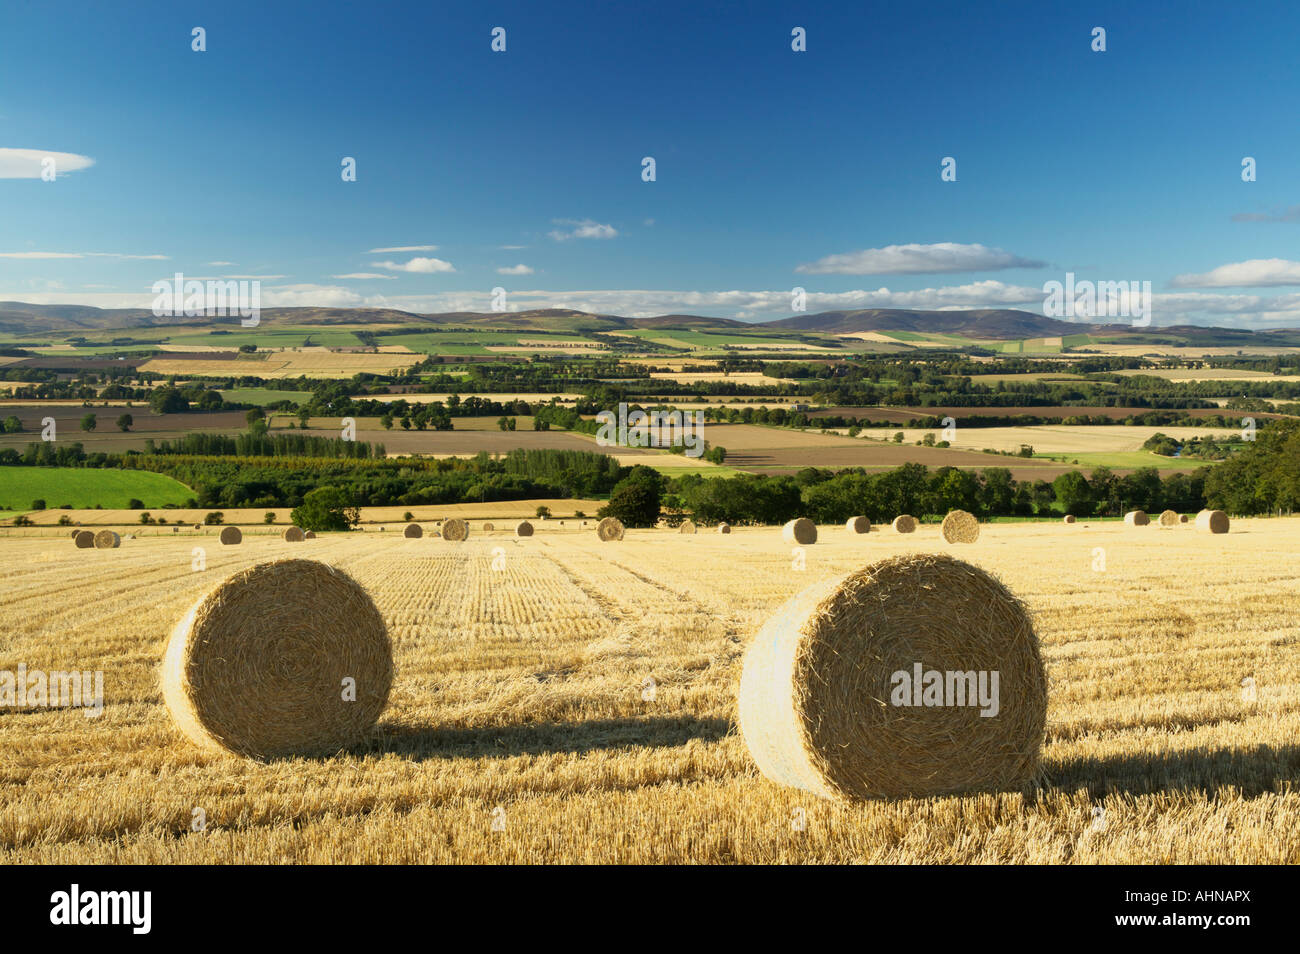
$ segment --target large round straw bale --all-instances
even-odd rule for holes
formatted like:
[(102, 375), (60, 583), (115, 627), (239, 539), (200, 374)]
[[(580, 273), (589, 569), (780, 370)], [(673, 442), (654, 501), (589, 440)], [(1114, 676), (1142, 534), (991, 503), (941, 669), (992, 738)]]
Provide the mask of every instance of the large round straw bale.
[(466, 540), (469, 535), (469, 525), (465, 520), (458, 518), (450, 518), (445, 521), (442, 528), (442, 537), (447, 540), (455, 542), (460, 542)]
[(1206, 509), (1198, 513), (1195, 526), (1198, 531), (1219, 534), (1228, 532), (1230, 522), (1228, 516), (1223, 511)]
[(106, 529), (96, 532), (93, 536), (93, 544), (96, 549), (108, 549), (121, 547), (121, 538), (116, 532)]
[(1161, 527), (1169, 527), (1176, 526), (1179, 522), (1179, 514), (1175, 511), (1170, 509), (1166, 509), (1159, 515), (1158, 522)]
[(1150, 522), (1150, 518), (1143, 510), (1136, 510), (1126, 513), (1124, 520), (1127, 526), (1147, 526)]
[(973, 543), (977, 541), (980, 532), (978, 520), (969, 512), (962, 510), (953, 510), (946, 515), (941, 525), (941, 534), (946, 543)]
[(600, 520), (595, 529), (600, 540), (608, 542), (613, 541), (622, 541), (626, 529), (621, 521), (613, 517), (607, 517)]
[(679, 533), (684, 534), (697, 534), (697, 525), (691, 520), (687, 519), (682, 522), (679, 527)]
[(1063, 519), (1063, 523), (1068, 524), (1074, 524), (1076, 521), (1076, 516), (1072, 514), (1066, 514)]
[(304, 532), (304, 539), (308, 540), (316, 538), (316, 534), (313, 530), (308, 530)]
[(423, 531), (421, 526), (415, 523), (410, 523), (403, 529), (403, 536), (406, 538), (419, 538), (423, 536)]
[(284, 541), (289, 542), (300, 542), (305, 539), (305, 535), (302, 529), (295, 526), (290, 526), (284, 530), (282, 536)]
[(162, 679), (164, 700), (180, 730), (199, 746), (259, 758), (330, 754), (364, 739), (386, 705), (393, 674), (391, 646), (383, 619), (365, 590), (344, 572), (313, 560), (289, 559), (261, 564), (234, 574), (198, 601), (179, 622), (171, 634), (164, 661)]
[(517, 537), (528, 537), (533, 535), (534, 531), (533, 525), (529, 521), (525, 520), (517, 524), (515, 531)]
[(88, 530), (78, 530), (74, 535), (74, 543), (77, 548), (93, 548), (95, 545), (95, 533)]
[(850, 535), (863, 534), (869, 533), (871, 528), (870, 520), (864, 516), (853, 516), (846, 523), (846, 530)]
[(724, 522), (719, 524), (717, 528), (717, 532), (721, 534), (729, 534), (733, 531), (730, 525)]
[(893, 521), (891, 525), (893, 530), (898, 533), (911, 533), (916, 530), (917, 522), (914, 517), (906, 514), (897, 516)]
[(494, 531), (494, 524), (490, 522), (485, 522), (482, 528), (484, 532), (490, 532)]
[(1045, 726), (1047, 687), (1038, 642), (1026, 609), (997, 579), (978, 568), (943, 554), (898, 556), (811, 586), (782, 606), (755, 637), (746, 652), (739, 692), (739, 721), (744, 742), (763, 775), (776, 782), (832, 798), (921, 796), (1021, 786), (1037, 776)]
[(787, 543), (794, 543), (802, 545), (810, 545), (815, 543), (817, 539), (817, 527), (809, 518), (800, 517), (788, 522), (782, 527), (782, 538)]
[(225, 526), (221, 531), (219, 537), (220, 543), (226, 545), (236, 545), (242, 543), (242, 533), (237, 527), (231, 526)]

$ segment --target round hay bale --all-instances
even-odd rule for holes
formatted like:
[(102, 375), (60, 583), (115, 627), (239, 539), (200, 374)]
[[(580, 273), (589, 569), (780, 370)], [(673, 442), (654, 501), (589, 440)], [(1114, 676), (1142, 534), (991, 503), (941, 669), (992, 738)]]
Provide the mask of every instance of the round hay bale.
[(517, 537), (529, 537), (533, 535), (534, 531), (533, 525), (529, 521), (525, 520), (517, 524), (515, 531)]
[(106, 529), (96, 532), (93, 536), (93, 544), (96, 549), (110, 549), (120, 547), (121, 541), (120, 537), (116, 532)]
[(730, 525), (724, 522), (719, 524), (717, 528), (717, 532), (721, 534), (729, 534), (733, 531)]
[(980, 530), (978, 520), (971, 514), (963, 510), (953, 510), (946, 515), (941, 525), (941, 534), (946, 543), (975, 543), (978, 539)]
[(1230, 522), (1228, 516), (1223, 511), (1206, 509), (1198, 513), (1195, 526), (1198, 531), (1219, 534), (1228, 533)]
[(485, 522), (482, 528), (484, 532), (490, 532), (494, 531), (494, 524), (490, 522)]
[(469, 525), (465, 520), (458, 518), (450, 518), (445, 521), (443, 525), (441, 534), (444, 539), (454, 542), (458, 542), (465, 541), (469, 535)]
[(239, 545), (242, 541), (242, 533), (237, 527), (231, 526), (225, 526), (221, 531), (219, 537), (220, 543), (224, 545)]
[(423, 530), (421, 526), (415, 523), (410, 523), (403, 529), (403, 536), (406, 538), (421, 538), (423, 535)]
[(864, 534), (869, 533), (871, 528), (870, 520), (864, 516), (856, 516), (849, 519), (846, 523), (846, 530), (850, 535)]
[(304, 539), (308, 540), (316, 538), (316, 533), (310, 530), (304, 531)]
[(1180, 514), (1179, 519), (1179, 523), (1188, 523), (1189, 519), (1187, 514)]
[(1147, 526), (1151, 522), (1149, 517), (1143, 510), (1137, 510), (1126, 513), (1124, 520), (1127, 526)]
[(199, 746), (261, 759), (297, 755), (327, 755), (363, 740), (386, 705), (393, 675), (391, 646), (383, 619), (365, 590), (344, 572), (312, 560), (288, 559), (263, 563), (233, 575), (199, 600), (179, 622), (171, 634), (164, 661), (162, 677), (164, 699), (178, 728)]
[(1068, 524), (1073, 524), (1077, 521), (1075, 515), (1071, 514), (1068, 514), (1063, 517), (1063, 523)]
[(295, 526), (290, 526), (283, 531), (282, 537), (285, 542), (301, 542), (306, 538), (303, 530)]
[(608, 542), (623, 540), (625, 528), (622, 522), (613, 517), (607, 517), (600, 520), (595, 529), (600, 540)]
[(77, 537), (78, 533), (83, 532), (75, 528), (71, 530), (70, 538), (74, 539)]
[(782, 537), (785, 542), (803, 545), (810, 545), (815, 543), (817, 539), (817, 528), (811, 519), (801, 517), (787, 522), (782, 529)]
[(73, 539), (77, 548), (93, 548), (95, 545), (95, 533), (88, 530), (80, 530), (75, 532)]
[(697, 534), (697, 525), (692, 521), (688, 519), (682, 522), (679, 528), (679, 533), (684, 534)]
[(782, 606), (750, 643), (745, 656), (738, 700), (741, 736), (762, 773), (773, 781), (830, 798), (907, 797), (1017, 787), (1037, 778), (1045, 728), (1047, 685), (1037, 637), (1026, 609), (996, 578), (976, 567), (944, 554), (902, 555), (811, 586)]
[(897, 533), (905, 534), (914, 532), (917, 526), (917, 522), (914, 517), (905, 514), (896, 517), (891, 524), (893, 530)]
[(1171, 527), (1176, 526), (1179, 522), (1179, 513), (1170, 509), (1166, 509), (1159, 515), (1158, 522), (1161, 527)]

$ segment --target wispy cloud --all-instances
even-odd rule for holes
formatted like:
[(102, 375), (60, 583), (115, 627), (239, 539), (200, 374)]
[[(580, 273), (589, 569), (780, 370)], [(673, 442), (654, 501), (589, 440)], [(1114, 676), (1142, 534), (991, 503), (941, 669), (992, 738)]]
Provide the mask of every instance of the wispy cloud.
[(407, 252), (426, 251), (437, 251), (438, 245), (413, 245), (411, 246), (399, 246), (372, 248), (366, 254), (406, 253)]
[(331, 278), (343, 280), (396, 280), (398, 276), (392, 275), (386, 275), (378, 273), (364, 272), (342, 274), (332, 275)]
[(516, 264), (518, 265), (497, 268), (496, 273), (504, 275), (530, 275), (534, 273), (534, 269), (524, 264)]
[(500, 250), (522, 250), (527, 248), (529, 246), (521, 245), (502, 245), (497, 247), (499, 251)]
[(235, 263), (228, 261), (213, 261), (205, 263), (211, 267), (229, 267), (234, 265)]
[(590, 219), (553, 219), (552, 224), (560, 226), (571, 226), (568, 230), (560, 229), (554, 230), (548, 233), (551, 238), (557, 241), (563, 241), (576, 238), (581, 239), (613, 239), (620, 233), (611, 225), (599, 223)]
[(992, 248), (979, 244), (937, 243), (894, 245), (826, 256), (814, 262), (799, 265), (794, 271), (809, 274), (833, 274), (866, 275), (946, 273), (1045, 267), (1046, 263), (1021, 257), (999, 248)]
[(1237, 222), (1295, 223), (1300, 223), (1300, 205), (1294, 205), (1289, 208), (1269, 213), (1240, 213), (1232, 216), (1232, 221)]
[(1222, 265), (1205, 273), (1178, 275), (1169, 282), (1170, 287), (1182, 288), (1237, 287), (1255, 287), (1300, 285), (1300, 262), (1277, 258), (1269, 259), (1256, 259)]
[(38, 150), (32, 149), (0, 148), (0, 179), (9, 178), (17, 179), (24, 178), (37, 179), (41, 178), (46, 167), (45, 160), (52, 159), (56, 176), (61, 176), (69, 172), (81, 170), (93, 165), (95, 160), (89, 157), (71, 153)]
[(157, 254), (143, 255), (116, 253), (90, 252), (73, 253), (55, 252), (31, 251), (27, 252), (0, 252), (0, 258), (32, 260), (49, 259), (78, 259), (90, 257), (97, 257), (114, 258), (122, 260), (140, 260), (161, 261), (170, 260), (169, 256)]
[(451, 263), (440, 259), (429, 257), (415, 257), (404, 263), (385, 261), (372, 263), (377, 267), (395, 271), (426, 274), (454, 272), (455, 269)]

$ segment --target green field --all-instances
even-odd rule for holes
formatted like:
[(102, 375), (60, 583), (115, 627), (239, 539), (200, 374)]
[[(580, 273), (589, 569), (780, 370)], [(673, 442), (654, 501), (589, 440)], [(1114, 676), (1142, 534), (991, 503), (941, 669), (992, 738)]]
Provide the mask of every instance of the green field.
[(224, 400), (234, 403), (251, 404), (261, 406), (282, 401), (291, 401), (297, 403), (307, 403), (311, 398), (313, 393), (300, 391), (256, 388), (236, 388), (219, 391)]
[(1150, 467), (1160, 470), (1186, 470), (1201, 466), (1207, 466), (1210, 462), (1187, 458), (1174, 458), (1157, 455), (1148, 451), (1130, 451), (1034, 454), (1035, 458), (1055, 461), (1065, 464), (1077, 463), (1080, 470), (1100, 467), (1132, 469)]
[(44, 499), (49, 509), (67, 505), (78, 508), (126, 509), (133, 498), (142, 501), (145, 507), (160, 507), (166, 504), (182, 505), (195, 496), (194, 491), (169, 477), (149, 472), (111, 469), (32, 467), (0, 467), (0, 505), (12, 510), (28, 511), (35, 499)]

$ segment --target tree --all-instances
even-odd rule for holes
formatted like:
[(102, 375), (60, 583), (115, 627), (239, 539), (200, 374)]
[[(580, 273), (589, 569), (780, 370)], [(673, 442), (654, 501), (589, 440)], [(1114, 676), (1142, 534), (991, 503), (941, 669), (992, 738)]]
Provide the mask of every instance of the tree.
[[(303, 406), (298, 409), (297, 415), (301, 426), (304, 430), (308, 425), (310, 417), (310, 411), (307, 406)], [(385, 427), (391, 427), (391, 416), (389, 416), (389, 424)]]
[(21, 421), (17, 416), (11, 415), (4, 419), (3, 423), (0, 427), (4, 433), (20, 433), (23, 429)]
[(276, 520), (276, 514), (272, 511), (268, 511), (264, 513), (264, 523), (269, 524), (273, 524)]
[(380, 417), (380, 425), (386, 430), (391, 430), (393, 426), (394, 420), (393, 416), (391, 412), (387, 412)]
[(96, 414), (90, 413), (83, 416), (80, 421), (80, 427), (83, 431), (90, 432), (95, 430), (97, 423)]
[(609, 504), (598, 510), (597, 516), (601, 518), (612, 516), (618, 519), (627, 527), (653, 527), (659, 520), (661, 515), (664, 480), (661, 474), (650, 468), (638, 465), (612, 489)]
[(402, 519), (406, 522), (411, 522), (414, 518), (413, 512), (407, 511), (403, 515)]
[(544, 505), (539, 505), (536, 509), (535, 516), (540, 519), (548, 518), (551, 516), (551, 512), (550, 508)]
[(144, 505), (142, 501), (136, 498), (131, 498), (128, 502), (128, 509), (137, 510), (142, 509)]
[(305, 530), (320, 531), (345, 531), (353, 529), (359, 522), (359, 510), (352, 502), (351, 498), (343, 488), (328, 485), (308, 492), (303, 499), (302, 504), (291, 511), (291, 523)]
[(1083, 474), (1077, 471), (1069, 471), (1058, 476), (1052, 484), (1057, 500), (1066, 514), (1082, 517), (1091, 515), (1095, 507), (1093, 489)]
[(33, 500), (31, 508), (33, 510), (42, 511), (47, 509), (47, 504), (45, 499), (41, 498)]
[(116, 425), (123, 432), (129, 432), (134, 423), (132, 414), (124, 413), (117, 418)]
[(219, 511), (214, 511), (205, 515), (204, 520), (204, 525), (221, 525), (224, 521), (224, 513)]
[(175, 386), (166, 386), (154, 390), (149, 396), (149, 404), (152, 412), (159, 415), (185, 412), (189, 410), (189, 402)]
[(246, 412), (245, 418), (247, 423), (251, 429), (255, 422), (262, 421), (265, 419), (265, 413), (261, 407), (255, 407)]

